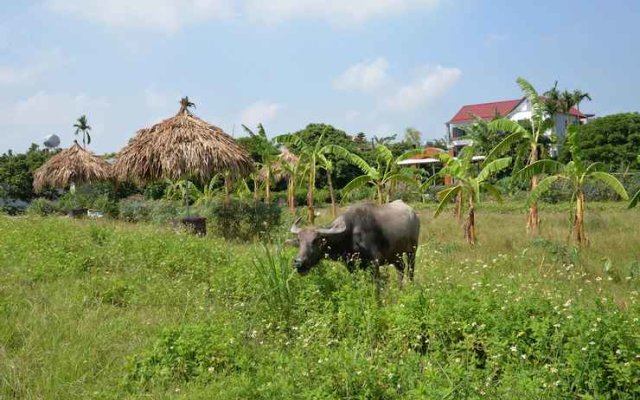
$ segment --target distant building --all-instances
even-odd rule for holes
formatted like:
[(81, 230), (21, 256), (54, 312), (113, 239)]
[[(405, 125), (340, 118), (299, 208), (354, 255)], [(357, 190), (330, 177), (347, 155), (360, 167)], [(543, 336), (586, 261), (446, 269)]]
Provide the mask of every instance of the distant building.
[[(448, 141), (448, 146), (452, 155), (457, 155), (463, 147), (472, 144), (471, 139), (465, 139), (466, 134), (464, 128), (473, 123), (475, 117), (488, 121), (492, 120), (496, 115), (515, 121), (531, 119), (531, 103), (525, 98), (520, 99), (468, 105), (463, 106), (446, 124)], [(570, 124), (586, 123), (591, 115), (584, 114), (573, 107), (568, 114), (559, 113), (554, 116), (555, 124), (555, 132), (560, 140), (564, 138), (567, 128)], [(551, 130), (545, 134), (552, 135)]]

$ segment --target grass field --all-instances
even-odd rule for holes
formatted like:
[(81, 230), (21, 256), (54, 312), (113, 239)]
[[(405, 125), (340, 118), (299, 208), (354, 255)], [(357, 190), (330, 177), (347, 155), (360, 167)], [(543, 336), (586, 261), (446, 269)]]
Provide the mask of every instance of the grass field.
[(339, 263), (325, 262), (304, 278), (290, 273), (289, 261), (295, 250), (271, 245), (230, 243), (216, 237), (199, 238), (151, 225), (131, 225), (110, 221), (71, 220), (64, 218), (0, 217), (0, 399), (172, 398), (199, 399), (343, 398), (350, 399), (434, 398), (569, 399), (640, 398), (640, 254), (640, 212), (625, 210), (623, 204), (592, 204), (586, 218), (591, 247), (579, 251), (568, 242), (566, 204), (544, 208), (541, 237), (531, 238), (524, 233), (525, 213), (517, 206), (487, 206), (477, 214), (479, 244), (472, 249), (463, 242), (462, 231), (448, 213), (434, 221), (431, 209), (421, 209), (422, 229), (415, 283), (396, 287), (393, 268), (385, 268), (385, 282), (380, 290), (366, 273), (349, 274)]

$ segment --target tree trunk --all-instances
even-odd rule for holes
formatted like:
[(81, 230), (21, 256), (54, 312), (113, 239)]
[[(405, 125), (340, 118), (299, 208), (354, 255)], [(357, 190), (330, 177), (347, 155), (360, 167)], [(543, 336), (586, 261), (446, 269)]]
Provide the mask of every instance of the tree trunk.
[(225, 173), (224, 180), (224, 185), (225, 199), (225, 203), (230, 203), (230, 196), (231, 178), (226, 174)]
[(268, 205), (271, 201), (270, 185), (271, 179), (271, 172), (269, 167), (267, 167), (266, 174), (266, 180), (265, 197), (265, 201)]
[(308, 216), (309, 222), (312, 226), (315, 221), (314, 196), (315, 186), (315, 168), (312, 168), (310, 173), (309, 180), (309, 189), (307, 194)]
[(330, 171), (327, 171), (327, 179), (329, 191), (330, 192), (331, 206), (332, 218), (336, 219), (337, 213), (336, 206), (336, 202), (334, 190)]
[[(540, 223), (538, 209), (538, 205), (535, 201), (529, 208), (527, 223), (527, 233), (537, 235), (539, 232), (539, 225)], [(528, 165), (530, 165), (537, 161), (538, 161), (538, 152), (537, 145), (533, 145), (531, 149), (531, 153), (529, 159)], [(535, 175), (531, 178), (530, 188), (530, 192), (536, 189), (539, 183), (539, 176)]]
[(580, 247), (584, 247), (588, 244), (588, 240), (586, 234), (584, 222), (585, 204), (585, 196), (583, 192), (579, 191), (576, 197), (576, 212), (574, 222), (574, 232), (576, 241)]
[(455, 207), (455, 216), (459, 225), (462, 223), (462, 191), (461, 191), (457, 194), (456, 198)]
[(254, 202), (256, 202), (256, 204), (259, 200), (259, 185), (257, 177), (256, 177), (253, 182), (254, 182)]
[(464, 226), (464, 234), (466, 239), (470, 245), (474, 246), (476, 241), (475, 222), (475, 212), (474, 208), (473, 197), (470, 197), (469, 202), (469, 208), (468, 212), (467, 219)]
[(383, 205), (383, 193), (382, 189), (379, 184), (376, 184), (377, 194), (377, 203), (381, 205), (382, 203)]
[(293, 177), (289, 177), (288, 176), (287, 181), (288, 206), (290, 210), (290, 212), (295, 213), (295, 181)]

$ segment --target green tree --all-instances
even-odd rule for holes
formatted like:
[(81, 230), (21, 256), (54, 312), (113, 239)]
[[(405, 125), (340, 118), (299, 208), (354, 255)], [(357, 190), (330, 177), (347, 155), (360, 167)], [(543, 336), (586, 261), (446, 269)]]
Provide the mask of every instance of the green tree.
[(405, 130), (404, 142), (415, 148), (419, 148), (422, 147), (422, 133), (418, 130), (412, 127), (410, 127)]
[(446, 206), (456, 199), (456, 213), (462, 213), (467, 207), (467, 216), (463, 228), (464, 236), (470, 245), (474, 245), (476, 241), (475, 206), (480, 202), (480, 195), (482, 191), (486, 191), (499, 201), (501, 200), (500, 191), (488, 181), (492, 176), (505, 169), (511, 164), (511, 157), (499, 158), (488, 163), (477, 173), (472, 161), (475, 150), (473, 146), (466, 146), (462, 151), (460, 158), (454, 158), (445, 153), (439, 156), (445, 166), (440, 172), (440, 176), (449, 176), (453, 178), (454, 183), (437, 194), (440, 201), (435, 212), (435, 217), (439, 216)]
[[(531, 106), (532, 112), (530, 120), (531, 129), (527, 129), (517, 122), (502, 118), (489, 122), (489, 128), (496, 132), (505, 132), (506, 136), (488, 155), (487, 162), (491, 162), (495, 157), (506, 153), (514, 147), (517, 148), (516, 165), (519, 165), (523, 154), (526, 159), (525, 165), (531, 165), (540, 159), (540, 146), (542, 142), (544, 133), (553, 128), (554, 124), (553, 120), (549, 118), (543, 101), (533, 86), (523, 78), (518, 78), (517, 82)], [(531, 233), (538, 233), (539, 227), (539, 215), (537, 202), (532, 202), (529, 209), (527, 223), (527, 230)], [(539, 175), (532, 175), (529, 183), (531, 192), (538, 187)]]
[[(466, 132), (465, 138), (472, 139), (474, 147), (478, 153), (486, 155), (490, 153), (503, 139), (503, 135), (499, 132), (489, 127), (489, 122), (475, 116), (473, 122), (464, 128), (465, 134)], [(499, 117), (493, 119), (494, 121), (500, 119)]]
[(587, 124), (579, 126), (577, 133), (578, 141), (578, 151), (581, 157), (586, 161), (603, 163), (613, 170), (640, 169), (640, 161), (636, 158), (640, 151), (640, 113), (620, 113), (594, 119)]
[(7, 153), (0, 155), (0, 198), (12, 198), (27, 201), (35, 197), (33, 190), (33, 172), (47, 161), (50, 157), (56, 153), (48, 150), (41, 150), (38, 145), (32, 144), (26, 153), (13, 153), (10, 149)]
[(398, 182), (403, 182), (412, 186), (417, 186), (418, 182), (413, 169), (401, 167), (398, 162), (422, 153), (422, 149), (415, 149), (407, 152), (399, 156), (395, 157), (388, 147), (382, 144), (378, 144), (375, 148), (376, 152), (376, 161), (373, 166), (356, 154), (350, 152), (346, 149), (336, 145), (329, 145), (327, 151), (340, 157), (355, 165), (362, 171), (362, 175), (356, 177), (342, 189), (344, 199), (354, 190), (371, 184), (376, 190), (375, 198), (379, 205), (389, 201), (392, 192)]
[(537, 202), (543, 194), (552, 189), (554, 183), (561, 180), (568, 182), (573, 190), (572, 198), (576, 201), (571, 209), (571, 218), (573, 222), (573, 232), (577, 243), (581, 246), (585, 246), (588, 242), (585, 229), (584, 218), (586, 206), (586, 197), (584, 191), (585, 185), (590, 181), (599, 181), (611, 188), (623, 199), (628, 200), (628, 195), (622, 184), (613, 176), (603, 171), (604, 164), (600, 163), (588, 163), (581, 158), (577, 150), (577, 129), (574, 125), (568, 128), (567, 141), (573, 159), (566, 164), (550, 159), (536, 161), (517, 173), (527, 179), (535, 175), (547, 174), (548, 176), (541, 180), (539, 184), (530, 194), (527, 201), (527, 205)]
[(91, 143), (91, 137), (89, 132), (92, 128), (88, 124), (86, 115), (83, 115), (78, 118), (76, 123), (72, 126), (76, 127), (75, 136), (82, 134), (82, 138), (83, 146), (86, 150), (86, 146)]
[[(315, 123), (309, 124), (303, 129), (289, 134), (298, 137), (305, 143), (310, 146), (314, 146), (321, 136), (322, 136), (325, 143), (335, 144), (345, 148), (351, 152), (357, 154), (369, 162), (373, 162), (375, 158), (369, 142), (360, 144), (343, 131), (328, 124)], [(342, 187), (352, 180), (359, 172), (358, 168), (341, 159), (330, 154), (325, 155), (333, 163), (334, 171), (333, 177), (336, 188)], [(323, 175), (327, 172), (322, 169), (318, 171), (317, 181), (322, 183), (325, 179)], [(295, 154), (299, 154), (300, 150), (293, 144), (287, 147)]]

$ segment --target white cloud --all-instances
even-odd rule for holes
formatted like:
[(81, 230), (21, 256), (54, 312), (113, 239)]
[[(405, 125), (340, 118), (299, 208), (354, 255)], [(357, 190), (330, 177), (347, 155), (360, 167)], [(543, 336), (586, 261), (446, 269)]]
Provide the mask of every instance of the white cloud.
[(271, 23), (297, 18), (315, 18), (344, 24), (360, 23), (373, 18), (401, 14), (417, 9), (432, 9), (443, 0), (44, 0), (48, 8), (56, 12), (71, 15), (79, 19), (98, 22), (111, 27), (142, 29), (170, 32), (175, 32), (185, 25), (209, 20), (234, 18), (240, 16), (255, 20)]
[(88, 20), (101, 23), (111, 27), (122, 28), (148, 29), (158, 31), (173, 32), (177, 31), (183, 26), (187, 24), (211, 19), (228, 18), (234, 14), (233, 0), (45, 0), (47, 6), (53, 11), (73, 16), (79, 19)]
[(380, 57), (369, 63), (359, 63), (349, 67), (345, 72), (334, 81), (334, 87), (340, 90), (353, 91), (372, 92), (381, 87), (388, 79), (387, 75), (388, 63), (385, 59)]
[(0, 85), (33, 84), (43, 74), (55, 68), (57, 68), (67, 63), (69, 60), (64, 57), (59, 50), (52, 50), (41, 54), (31, 65), (24, 65), (19, 67), (6, 65), (0, 65)]
[(252, 18), (270, 22), (274, 22), (301, 17), (318, 18), (340, 23), (360, 23), (376, 17), (401, 14), (413, 9), (426, 8), (434, 8), (441, 0), (269, 0), (247, 0), (245, 8), (245, 12)]
[(239, 118), (241, 123), (251, 128), (260, 123), (265, 123), (275, 118), (278, 113), (283, 107), (281, 104), (262, 101), (258, 101), (242, 111)]
[(414, 109), (424, 104), (434, 100), (443, 95), (458, 81), (462, 74), (461, 70), (457, 68), (449, 68), (441, 66), (427, 69), (419, 75), (417, 79), (410, 83), (397, 89), (394, 94), (382, 100), (382, 105), (387, 109), (399, 111), (406, 111)]
[(41, 91), (32, 96), (19, 101), (13, 105), (0, 111), (0, 125), (5, 132), (16, 137), (8, 137), (10, 143), (12, 139), (24, 142), (30, 141), (38, 143), (46, 134), (57, 133), (63, 137), (63, 146), (68, 145), (73, 137), (73, 124), (80, 115), (86, 114), (92, 129), (92, 138), (98, 137), (103, 134), (106, 120), (106, 112), (111, 105), (105, 97), (95, 98), (81, 94), (73, 95), (60, 93), (52, 94)]

